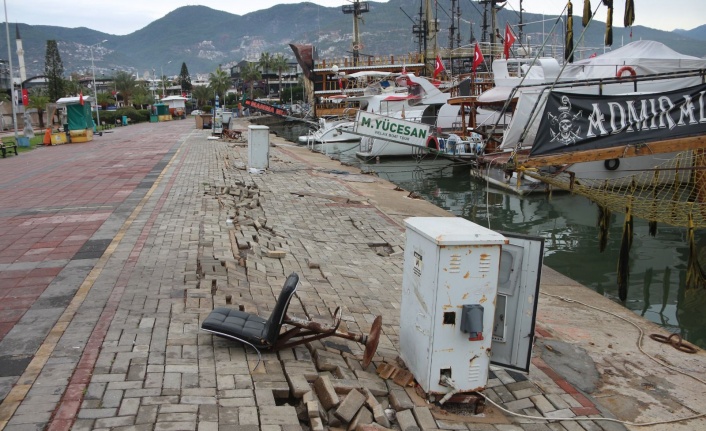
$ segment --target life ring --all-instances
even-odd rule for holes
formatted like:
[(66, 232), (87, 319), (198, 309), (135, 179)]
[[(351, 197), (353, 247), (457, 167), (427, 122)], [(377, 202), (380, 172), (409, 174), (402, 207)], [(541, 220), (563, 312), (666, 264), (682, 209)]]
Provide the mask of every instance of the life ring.
[(356, 51), (360, 50), (361, 46), (359, 45), (353, 45), (353, 50)]
[(620, 160), (616, 158), (614, 159), (609, 159), (604, 161), (604, 166), (607, 170), (612, 171), (616, 170), (619, 166), (620, 164)]
[(616, 76), (618, 79), (622, 79), (624, 77), (623, 74), (624, 72), (628, 72), (631, 78), (635, 78), (637, 74), (635, 70), (630, 66), (623, 66), (617, 71)]

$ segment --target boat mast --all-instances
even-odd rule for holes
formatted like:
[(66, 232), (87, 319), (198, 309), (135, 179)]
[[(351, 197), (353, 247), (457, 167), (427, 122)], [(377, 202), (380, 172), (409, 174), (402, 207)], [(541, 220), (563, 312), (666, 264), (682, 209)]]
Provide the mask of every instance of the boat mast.
[[(425, 53), (425, 61), (428, 71), (434, 71), (434, 62), (437, 55), (438, 43), (437, 44), (438, 21), (432, 14), (431, 0), (425, 0), (425, 14), (426, 30)], [(430, 44), (433, 48), (433, 51), (430, 56), (429, 49)]]
[(449, 29), (449, 54), (450, 72), (452, 76), (454, 73), (454, 59), (455, 57), (453, 53), (454, 48), (460, 48), (461, 44), (461, 13), (460, 0), (451, 0), (451, 23)]
[[(522, 45), (523, 47), (523, 30), (524, 26), (523, 21), (523, 0), (519, 0), (519, 14), (518, 35), (518, 41), (521, 47)], [(529, 52), (529, 48), (528, 51), (526, 52)]]
[(359, 31), (359, 20), (362, 20), (361, 14), (364, 13), (369, 12), (369, 3), (366, 1), (352, 0), (353, 4), (349, 5), (345, 5), (341, 8), (344, 14), (353, 14), (353, 62), (354, 66), (358, 66), (361, 46), (361, 43)]

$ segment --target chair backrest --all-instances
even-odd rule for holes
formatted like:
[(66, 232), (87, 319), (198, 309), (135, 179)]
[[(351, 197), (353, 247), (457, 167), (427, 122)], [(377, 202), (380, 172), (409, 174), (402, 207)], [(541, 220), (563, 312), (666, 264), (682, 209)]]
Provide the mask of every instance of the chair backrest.
[(299, 278), (297, 273), (293, 273), (289, 275), (279, 296), (275, 307), (267, 321), (264, 333), (266, 341), (269, 345), (274, 345), (279, 335), (283, 320), (287, 311), (290, 302), (298, 286)]

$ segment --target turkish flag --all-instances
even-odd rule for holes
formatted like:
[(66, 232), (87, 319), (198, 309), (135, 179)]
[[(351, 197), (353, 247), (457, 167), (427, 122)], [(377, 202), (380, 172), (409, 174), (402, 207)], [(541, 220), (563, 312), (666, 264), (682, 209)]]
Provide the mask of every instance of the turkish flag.
[(478, 66), (483, 63), (484, 59), (478, 43), (476, 43), (474, 52), (474, 56), (472, 66), (472, 72), (476, 73), (475, 72)]
[(80, 92), (79, 101), (80, 105), (84, 105), (84, 101), (82, 91)]
[(512, 45), (516, 40), (516, 39), (510, 28), (509, 24), (506, 23), (506, 26), (504, 40), (504, 54), (506, 59), (509, 59), (510, 49)]
[(28, 90), (26, 89), (22, 89), (22, 103), (25, 107), (26, 106), (29, 104), (29, 99)]
[(433, 78), (436, 78), (438, 74), (445, 70), (443, 63), (439, 55), (437, 55), (435, 62), (435, 68), (433, 74)]

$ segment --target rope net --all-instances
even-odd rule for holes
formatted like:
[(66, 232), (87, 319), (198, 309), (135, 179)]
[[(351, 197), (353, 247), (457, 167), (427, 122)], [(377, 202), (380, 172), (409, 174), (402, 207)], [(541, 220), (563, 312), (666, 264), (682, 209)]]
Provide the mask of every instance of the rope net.
[(650, 169), (625, 172), (625, 176), (613, 179), (577, 177), (571, 172), (571, 167), (556, 173), (526, 169), (523, 174), (549, 184), (555, 188), (567, 191), (586, 197), (604, 209), (614, 213), (625, 213), (629, 211), (633, 216), (653, 222), (657, 222), (681, 227), (706, 228), (706, 150), (700, 149), (675, 153), (674, 157), (666, 159)]

